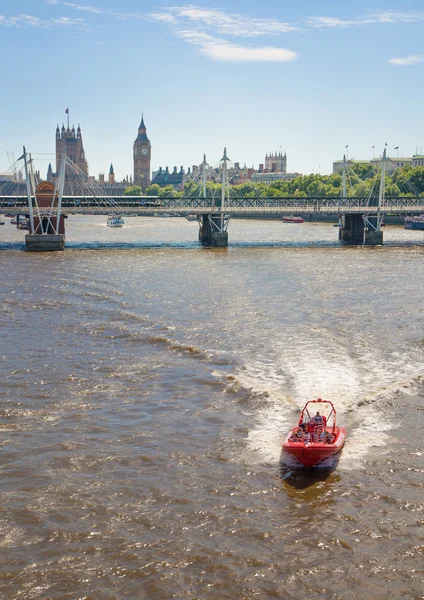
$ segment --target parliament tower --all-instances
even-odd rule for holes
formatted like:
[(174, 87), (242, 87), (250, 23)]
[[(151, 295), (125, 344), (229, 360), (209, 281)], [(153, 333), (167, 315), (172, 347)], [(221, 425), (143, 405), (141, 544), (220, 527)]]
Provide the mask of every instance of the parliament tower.
[(151, 183), (150, 179), (151, 149), (151, 145), (146, 133), (146, 128), (144, 122), (143, 115), (138, 130), (138, 135), (134, 143), (133, 151), (134, 167), (134, 185), (140, 186), (145, 190)]
[(65, 151), (68, 157), (88, 176), (88, 166), (85, 155), (82, 138), (81, 129), (79, 125), (76, 131), (74, 127), (65, 129), (63, 124), (61, 131), (57, 125), (56, 134), (56, 173), (59, 173), (62, 156)]

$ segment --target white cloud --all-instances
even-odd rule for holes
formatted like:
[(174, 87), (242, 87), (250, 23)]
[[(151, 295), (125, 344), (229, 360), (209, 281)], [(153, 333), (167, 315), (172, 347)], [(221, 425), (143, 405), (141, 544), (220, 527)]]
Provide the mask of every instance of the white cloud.
[(379, 12), (370, 12), (367, 16), (350, 19), (340, 19), (336, 17), (322, 16), (316, 16), (306, 19), (306, 23), (310, 26), (316, 28), (329, 28), (342, 27), (340, 28), (352, 27), (370, 24), (384, 24), (409, 23), (424, 20), (424, 13), (405, 13), (386, 11), (381, 11)]
[(292, 24), (280, 21), (276, 19), (254, 18), (238, 14), (231, 14), (215, 9), (208, 9), (191, 5), (176, 7), (167, 7), (163, 12), (153, 13), (149, 15), (151, 19), (165, 21), (179, 24), (188, 23), (195, 24), (200, 27), (211, 29), (221, 34), (242, 37), (256, 37), (266, 35), (277, 35), (290, 32), (297, 31), (299, 28)]
[(424, 62), (424, 56), (415, 55), (411, 55), (403, 58), (394, 58), (389, 60), (390, 65), (391, 64), (403, 66), (416, 64)]
[(19, 27), (29, 27), (39, 29), (48, 29), (52, 27), (62, 26), (75, 27), (87, 31), (91, 31), (87, 26), (85, 20), (81, 18), (77, 18), (73, 19), (68, 17), (62, 17), (46, 20), (34, 16), (21, 14), (16, 16), (8, 16), (0, 15), (0, 26)]
[(41, 28), (45, 29), (48, 28), (48, 24), (43, 20), (40, 19), (40, 18), (29, 15), (22, 14), (15, 16), (7, 17), (3, 15), (0, 15), (0, 25), (10, 26), (15, 27), (26, 27)]
[(286, 49), (275, 47), (250, 47), (234, 44), (201, 32), (189, 31), (180, 31), (176, 34), (186, 41), (200, 48), (200, 53), (214, 60), (226, 62), (286, 62), (295, 60), (298, 57), (296, 53)]
[[(97, 8), (96, 8), (89, 6), (79, 5), (72, 3), (67, 2), (63, 2), (62, 4), (69, 7), (74, 8), (77, 10), (85, 11), (90, 12), (96, 14), (103, 14), (103, 11)], [(53, 2), (57, 4), (57, 1)]]

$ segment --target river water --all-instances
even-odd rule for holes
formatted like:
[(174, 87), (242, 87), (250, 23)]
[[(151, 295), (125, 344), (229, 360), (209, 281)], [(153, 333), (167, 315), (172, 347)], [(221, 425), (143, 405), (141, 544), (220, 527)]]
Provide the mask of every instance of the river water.
[[(204, 249), (197, 246), (197, 225), (180, 218), (127, 218), (124, 229), (107, 229), (105, 217), (70, 217), (67, 222), (67, 248), (64, 253), (34, 254), (23, 252), (23, 234), (8, 223), (0, 228), (1, 320), (0, 329), (0, 599), (103, 600), (231, 599), (416, 600), (424, 598), (423, 482), (424, 380), (424, 233), (386, 226), (381, 248), (340, 247), (332, 225), (235, 220), (230, 223), (228, 249)], [(320, 396), (335, 402), (339, 424), (347, 428), (347, 440), (337, 465), (306, 472), (289, 464), (281, 454), (281, 443), (306, 400)]]

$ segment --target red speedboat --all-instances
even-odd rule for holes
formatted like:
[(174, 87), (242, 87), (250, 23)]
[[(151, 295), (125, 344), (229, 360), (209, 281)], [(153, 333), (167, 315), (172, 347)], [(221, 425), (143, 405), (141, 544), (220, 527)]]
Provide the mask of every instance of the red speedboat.
[(320, 399), (308, 401), (305, 405), (301, 413), (299, 420), (298, 425), (291, 430), (283, 444), (283, 450), (287, 453), (294, 457), (304, 466), (308, 468), (316, 466), (324, 460), (340, 451), (344, 444), (346, 436), (346, 430), (336, 426), (336, 411), (332, 402)]

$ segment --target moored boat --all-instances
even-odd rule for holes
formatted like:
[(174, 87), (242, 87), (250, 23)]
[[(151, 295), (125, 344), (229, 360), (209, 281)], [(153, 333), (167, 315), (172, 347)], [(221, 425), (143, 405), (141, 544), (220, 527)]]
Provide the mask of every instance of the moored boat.
[(124, 221), (122, 217), (118, 215), (110, 215), (107, 220), (107, 226), (117, 228), (117, 227), (121, 227), (124, 225)]
[(405, 217), (405, 223), (404, 225), (405, 229), (420, 230), (424, 230), (424, 215), (420, 215), (418, 216), (409, 216)]
[(289, 216), (284, 216), (282, 217), (282, 221), (286, 223), (303, 223), (304, 221), (305, 220), (301, 217), (291, 215)]
[(17, 228), (21, 230), (29, 230), (30, 228), (30, 223), (28, 218), (26, 217), (22, 217), (17, 219)]
[[(336, 411), (332, 402), (320, 399), (308, 401), (305, 405), (300, 415), (298, 425), (291, 430), (283, 444), (283, 451), (294, 457), (305, 467), (310, 468), (318, 465), (327, 458), (339, 452), (342, 448), (344, 444), (346, 436), (346, 432), (345, 428), (341, 428), (336, 425)], [(316, 414), (311, 414), (316, 410)]]

